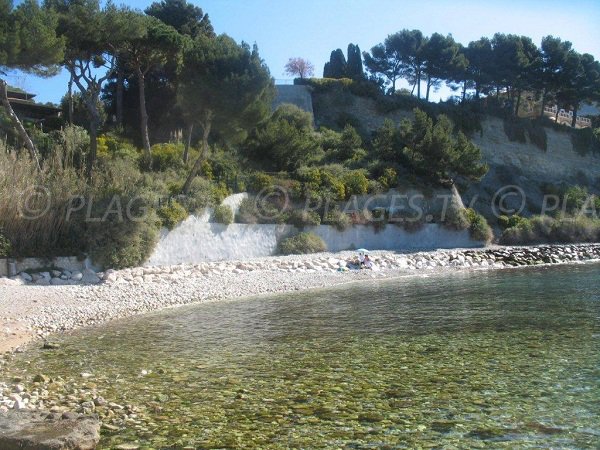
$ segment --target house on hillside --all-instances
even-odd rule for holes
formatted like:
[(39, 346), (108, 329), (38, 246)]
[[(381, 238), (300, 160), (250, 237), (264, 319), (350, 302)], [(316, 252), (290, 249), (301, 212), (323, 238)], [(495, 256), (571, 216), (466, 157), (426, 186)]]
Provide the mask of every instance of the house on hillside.
[(39, 124), (41, 125), (47, 119), (60, 117), (61, 109), (51, 105), (45, 105), (37, 103), (33, 100), (36, 95), (11, 86), (7, 88), (8, 99), (16, 115), (24, 122)]

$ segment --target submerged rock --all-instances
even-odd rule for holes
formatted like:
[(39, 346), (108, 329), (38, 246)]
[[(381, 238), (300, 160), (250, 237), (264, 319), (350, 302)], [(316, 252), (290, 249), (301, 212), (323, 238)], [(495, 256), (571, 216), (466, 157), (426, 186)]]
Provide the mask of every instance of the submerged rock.
[(96, 416), (70, 415), (62, 415), (39, 411), (9, 411), (0, 415), (0, 448), (6, 450), (91, 450), (96, 448), (100, 438), (100, 422)]

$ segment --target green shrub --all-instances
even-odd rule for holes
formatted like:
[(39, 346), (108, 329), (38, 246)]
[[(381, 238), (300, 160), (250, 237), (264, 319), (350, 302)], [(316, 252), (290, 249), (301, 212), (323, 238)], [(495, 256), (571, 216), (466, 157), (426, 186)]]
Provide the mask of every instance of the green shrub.
[(302, 232), (294, 236), (282, 240), (279, 244), (279, 252), (284, 255), (295, 254), (305, 254), (323, 252), (327, 250), (326, 244), (320, 237), (313, 233), (307, 232)]
[(10, 256), (11, 252), (11, 245), (10, 241), (6, 238), (2, 232), (1, 228), (0, 230), (0, 258), (4, 258)]
[(183, 146), (180, 144), (165, 143), (161, 144), (155, 144), (151, 149), (152, 165), (152, 169), (156, 171), (163, 171), (169, 169), (177, 169), (183, 167)]
[(471, 223), (465, 209), (453, 203), (448, 206), (448, 207), (443, 218), (443, 225), (447, 228), (454, 230), (464, 230), (470, 227)]
[(334, 209), (327, 212), (324, 217), (323, 222), (328, 225), (335, 227), (339, 231), (343, 231), (347, 229), (352, 223), (351, 219), (347, 214), (343, 212), (338, 209)]
[(398, 176), (396, 170), (392, 168), (385, 168), (382, 175), (378, 178), (378, 182), (386, 189), (395, 188), (398, 184)]
[(234, 217), (233, 211), (230, 206), (226, 205), (219, 205), (214, 209), (213, 218), (215, 222), (227, 225), (233, 223)]
[(494, 236), (492, 230), (487, 221), (483, 216), (472, 209), (468, 208), (466, 212), (467, 217), (470, 223), (469, 232), (470, 236), (475, 240), (480, 241), (487, 243), (491, 242)]
[(157, 242), (159, 234), (157, 224), (158, 218), (151, 210), (141, 220), (131, 221), (107, 221), (92, 224), (87, 234), (89, 251), (93, 261), (106, 269), (110, 268), (117, 269), (140, 266), (146, 261), (151, 254)]
[(498, 223), (501, 228), (505, 229), (517, 226), (525, 219), (518, 215), (507, 216), (505, 215), (501, 215), (498, 219)]
[(358, 170), (350, 172), (344, 176), (344, 182), (346, 189), (346, 198), (349, 198), (353, 195), (362, 195), (368, 192), (369, 185), (369, 181), (363, 172)]
[(258, 193), (264, 190), (273, 186), (273, 177), (263, 172), (258, 172), (251, 175), (247, 185), (248, 191), (254, 193)]
[(501, 237), (500, 243), (508, 245), (519, 245), (549, 243), (563, 243), (596, 242), (600, 241), (600, 219), (592, 218), (581, 216), (556, 219), (548, 216), (535, 216), (529, 219), (523, 219), (515, 226), (505, 229)]
[(161, 207), (157, 210), (157, 214), (161, 220), (163, 226), (171, 230), (180, 223), (185, 220), (189, 216), (188, 212), (178, 201), (172, 201), (167, 204)]
[(321, 221), (319, 214), (315, 211), (295, 210), (290, 213), (288, 220), (288, 223), (294, 225), (296, 228), (301, 229), (308, 226), (316, 226), (320, 225)]

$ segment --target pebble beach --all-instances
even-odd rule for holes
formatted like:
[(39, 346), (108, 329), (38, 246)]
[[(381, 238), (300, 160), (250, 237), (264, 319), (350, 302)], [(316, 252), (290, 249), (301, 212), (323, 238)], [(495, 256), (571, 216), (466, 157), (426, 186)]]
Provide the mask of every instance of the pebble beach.
[[(176, 306), (265, 294), (289, 292), (337, 285), (346, 283), (455, 270), (492, 270), (544, 264), (561, 264), (600, 260), (600, 244), (583, 244), (528, 247), (491, 247), (479, 249), (456, 249), (404, 254), (390, 251), (376, 251), (370, 253), (375, 270), (348, 270), (345, 263), (356, 256), (355, 252), (326, 253), (270, 257), (241, 261), (207, 262), (202, 264), (136, 268), (85, 275), (82, 280), (64, 280), (57, 286), (54, 282), (41, 286), (20, 277), (0, 279), (0, 352), (19, 350), (22, 346), (36, 339), (51, 339), (52, 334), (100, 324), (108, 321)], [(58, 272), (54, 279), (60, 280), (66, 277)]]

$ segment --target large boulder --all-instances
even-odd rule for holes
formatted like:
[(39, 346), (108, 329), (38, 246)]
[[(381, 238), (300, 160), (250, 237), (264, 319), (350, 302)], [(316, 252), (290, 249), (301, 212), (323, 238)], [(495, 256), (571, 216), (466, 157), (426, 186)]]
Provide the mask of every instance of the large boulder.
[(95, 449), (100, 439), (100, 422), (96, 416), (87, 416), (70, 413), (51, 413), (40, 411), (16, 411), (12, 410), (5, 413), (0, 413), (0, 449), (5, 450), (91, 450)]

